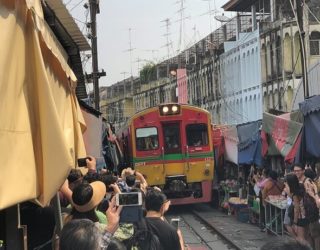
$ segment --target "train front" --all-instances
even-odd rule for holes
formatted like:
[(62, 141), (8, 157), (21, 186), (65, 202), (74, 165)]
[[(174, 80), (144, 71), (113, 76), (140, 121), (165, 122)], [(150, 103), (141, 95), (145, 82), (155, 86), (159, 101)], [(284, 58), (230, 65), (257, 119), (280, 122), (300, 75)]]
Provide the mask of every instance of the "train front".
[(205, 202), (211, 201), (212, 184), (214, 173), (214, 159), (210, 125), (211, 123), (210, 114), (206, 111), (197, 107), (188, 105), (170, 104), (165, 104), (158, 107), (151, 108), (137, 114), (132, 118), (131, 129), (131, 135), (133, 162), (135, 169), (144, 174), (150, 186), (158, 186), (164, 191), (173, 204), (187, 204)]

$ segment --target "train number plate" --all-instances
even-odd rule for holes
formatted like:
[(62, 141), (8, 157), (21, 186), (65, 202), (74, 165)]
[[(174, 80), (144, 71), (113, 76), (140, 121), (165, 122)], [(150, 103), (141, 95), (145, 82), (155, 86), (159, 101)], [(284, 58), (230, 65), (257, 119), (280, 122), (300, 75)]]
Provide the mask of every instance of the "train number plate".
[(135, 163), (135, 167), (144, 166), (146, 165), (145, 162), (137, 162), (139, 163)]

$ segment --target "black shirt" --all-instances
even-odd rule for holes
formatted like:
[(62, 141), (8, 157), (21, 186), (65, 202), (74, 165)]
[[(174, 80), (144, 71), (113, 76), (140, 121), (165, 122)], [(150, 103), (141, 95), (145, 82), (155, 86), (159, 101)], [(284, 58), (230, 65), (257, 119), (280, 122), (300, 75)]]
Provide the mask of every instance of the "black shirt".
[(180, 250), (180, 244), (179, 237), (177, 233), (177, 230), (171, 225), (160, 218), (156, 217), (146, 217), (146, 222), (148, 227), (159, 239), (162, 249), (167, 250)]

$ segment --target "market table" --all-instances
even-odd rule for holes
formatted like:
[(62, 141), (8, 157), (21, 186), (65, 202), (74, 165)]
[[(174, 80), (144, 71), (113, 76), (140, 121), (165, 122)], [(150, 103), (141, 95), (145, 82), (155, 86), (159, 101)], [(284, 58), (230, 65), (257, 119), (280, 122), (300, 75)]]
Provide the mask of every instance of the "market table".
[(248, 209), (247, 199), (241, 199), (238, 197), (231, 197), (228, 202), (229, 204), (229, 210), (228, 215), (232, 214), (232, 210), (233, 211), (239, 221), (246, 222), (250, 221), (249, 220), (249, 211), (246, 211), (246, 209)]
[(275, 234), (275, 235), (279, 235), (283, 236), (284, 232), (284, 228), (283, 224), (284, 216), (286, 208), (287, 201), (286, 200), (282, 200), (276, 201), (265, 200), (266, 204), (265, 209), (265, 225), (267, 230)]

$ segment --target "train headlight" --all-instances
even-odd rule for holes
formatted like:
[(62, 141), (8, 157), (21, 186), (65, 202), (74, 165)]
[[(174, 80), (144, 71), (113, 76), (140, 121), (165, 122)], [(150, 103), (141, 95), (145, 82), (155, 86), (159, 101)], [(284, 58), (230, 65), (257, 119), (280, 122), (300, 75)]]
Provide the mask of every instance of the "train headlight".
[(181, 109), (179, 104), (167, 104), (163, 105), (160, 105), (159, 108), (160, 115), (163, 116), (176, 115), (180, 114), (181, 110)]
[(166, 106), (165, 105), (162, 109), (163, 113), (167, 113), (169, 110), (170, 109)]
[(178, 107), (175, 105), (173, 106), (172, 107), (172, 112), (177, 112), (178, 111)]

